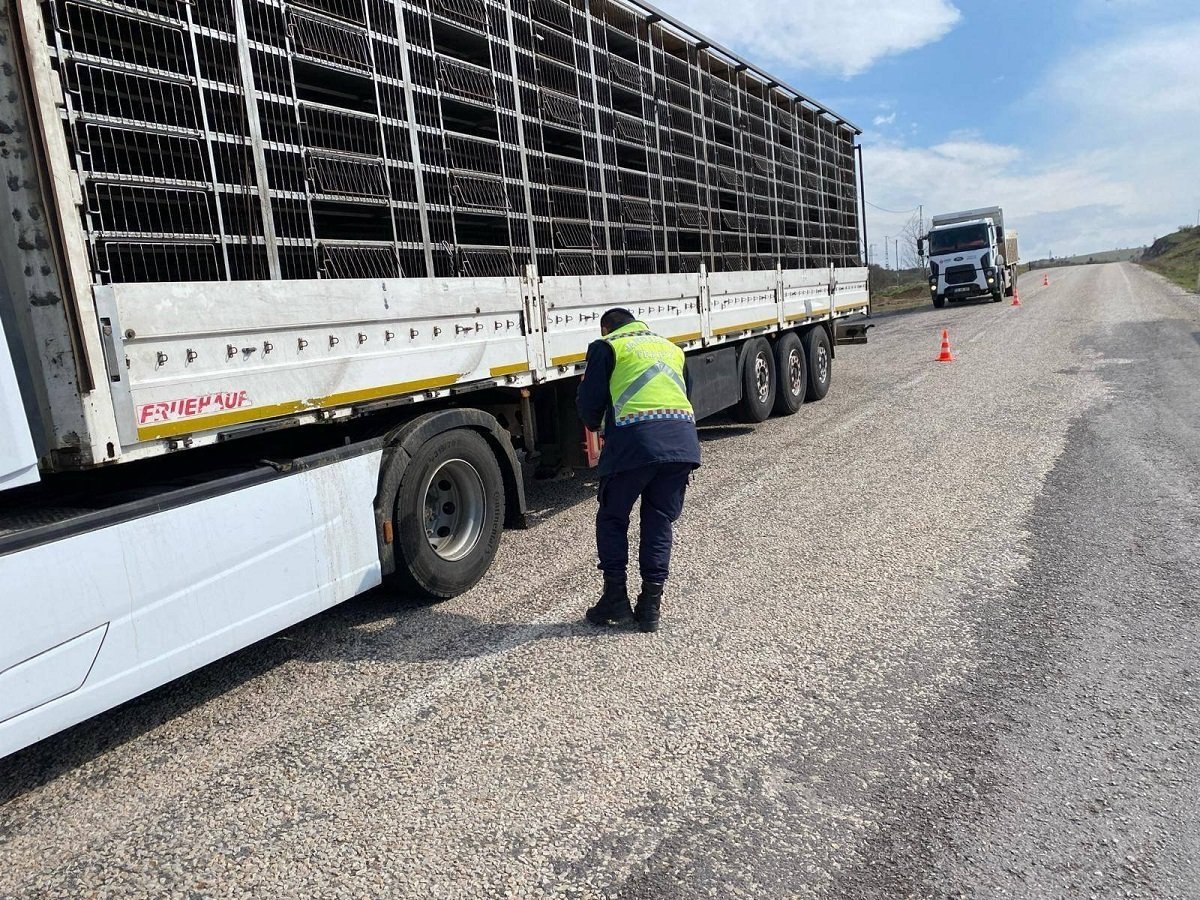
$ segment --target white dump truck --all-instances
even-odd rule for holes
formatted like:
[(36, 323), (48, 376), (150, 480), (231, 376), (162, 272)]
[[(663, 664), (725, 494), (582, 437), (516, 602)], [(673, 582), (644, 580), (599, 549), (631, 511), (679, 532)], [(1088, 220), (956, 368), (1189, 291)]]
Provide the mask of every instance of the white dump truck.
[(582, 464), (584, 435), (572, 403), (587, 351), (605, 309), (622, 305), (686, 351), (698, 418), (727, 409), (749, 423), (792, 412), (829, 391), (836, 343), (866, 341), (867, 271), (861, 264), (858, 128), (671, 17), (638, 2), (454, 0), (25, 0), (0, 4), (0, 640), (0, 755), (7, 754), (385, 582), (404, 594), (448, 599), (484, 577), (505, 528), (524, 525), (526, 470)]
[(961, 300), (984, 297), (998, 303), (1006, 296), (1011, 296), (1016, 285), (1019, 256), (1016, 232), (1005, 230), (1003, 211), (999, 206), (934, 216), (930, 230), (918, 246), (923, 255), (927, 249), (929, 287), (935, 308), (943, 308), (948, 300)]

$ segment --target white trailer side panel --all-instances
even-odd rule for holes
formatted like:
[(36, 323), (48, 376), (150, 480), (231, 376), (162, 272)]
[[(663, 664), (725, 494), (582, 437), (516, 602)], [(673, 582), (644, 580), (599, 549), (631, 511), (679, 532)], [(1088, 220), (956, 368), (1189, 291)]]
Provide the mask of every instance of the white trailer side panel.
[(92, 529), (0, 556), (0, 621), (21, 620), (22, 628), (0, 630), (0, 757), (290, 626), (378, 584), (381, 576), (373, 510), (381, 453), (375, 451), (105, 527)]
[(545, 279), (540, 286), (541, 302), (544, 308), (546, 357), (552, 367), (572, 366), (583, 361), (588, 344), (599, 337), (599, 321), (605, 310), (623, 306), (661, 335), (685, 347), (700, 341), (703, 335), (702, 308), (703, 279), (699, 274), (675, 274), (671, 275), (634, 275), (600, 278), (590, 277)]
[[(715, 337), (738, 336), (751, 331), (776, 327), (781, 324), (778, 270), (762, 271), (713, 273), (708, 276), (707, 291), (711, 334)], [(829, 272), (825, 270), (827, 286)]]
[(806, 270), (786, 270), (782, 272), (782, 302), (785, 322), (791, 325), (810, 319), (829, 315), (830, 280), (828, 271), (823, 269), (808, 269)]
[(210, 442), (223, 433), (270, 420), (295, 421), (346, 415), (371, 403), (427, 400), (483, 386), (524, 386), (575, 374), (590, 342), (600, 337), (599, 318), (610, 307), (625, 306), (659, 333), (690, 350), (869, 309), (865, 268), (619, 276), (159, 283), (96, 286), (99, 315), (112, 324), (109, 350), (119, 377), (111, 386), (125, 456), (166, 451), (166, 441)]
[(234, 426), (248, 422), (350, 406), (407, 395), (436, 396), (454, 385), (490, 380), (514, 384), (534, 367), (523, 324), (528, 318), (521, 278), (460, 278), (454, 279), (333, 280), (128, 284), (96, 287), (97, 305), (113, 322), (119, 352), (127, 362), (122, 380), (114, 386), (122, 439), (126, 445)]
[(835, 278), (833, 296), (834, 314), (843, 314), (864, 311), (869, 307), (868, 269), (864, 268), (849, 268), (835, 270)]

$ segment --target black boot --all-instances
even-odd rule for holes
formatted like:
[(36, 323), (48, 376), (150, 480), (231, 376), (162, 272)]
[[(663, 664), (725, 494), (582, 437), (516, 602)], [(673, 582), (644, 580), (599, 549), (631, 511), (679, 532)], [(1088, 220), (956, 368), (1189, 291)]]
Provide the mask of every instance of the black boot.
[(656, 632), (659, 628), (661, 600), (664, 587), (663, 583), (644, 582), (637, 603), (635, 615), (639, 630), (644, 633)]
[(589, 623), (602, 627), (628, 624), (634, 619), (628, 595), (626, 580), (606, 577), (604, 583), (604, 591), (596, 605), (587, 610), (585, 617)]

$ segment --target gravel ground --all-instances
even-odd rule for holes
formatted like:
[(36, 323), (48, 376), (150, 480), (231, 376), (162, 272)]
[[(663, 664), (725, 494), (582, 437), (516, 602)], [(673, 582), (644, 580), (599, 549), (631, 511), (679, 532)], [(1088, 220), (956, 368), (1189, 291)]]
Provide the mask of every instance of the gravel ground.
[[(578, 623), (597, 588), (590, 547), (594, 489), (576, 480), (534, 486), (535, 528), (507, 535), (492, 575), (471, 594), (432, 608), (410, 608), (377, 591), (0, 763), (0, 897), (1082, 897), (1200, 896), (1196, 571), (1200, 562), (1200, 301), (1131, 265), (1107, 265), (1026, 275), (1022, 309), (986, 304), (882, 318), (869, 346), (842, 348), (830, 398), (755, 429), (726, 425), (705, 429), (705, 463), (690, 493), (660, 635), (601, 634)], [(950, 327), (957, 363), (934, 365), (941, 327)]]

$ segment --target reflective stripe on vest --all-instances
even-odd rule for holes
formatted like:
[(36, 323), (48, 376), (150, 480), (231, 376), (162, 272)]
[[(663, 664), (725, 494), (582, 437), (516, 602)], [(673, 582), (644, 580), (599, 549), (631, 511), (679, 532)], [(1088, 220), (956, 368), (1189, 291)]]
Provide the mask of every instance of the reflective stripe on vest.
[(652, 333), (644, 323), (632, 322), (614, 331), (605, 338), (614, 349), (615, 363), (610, 385), (610, 393), (616, 426), (624, 426), (646, 421), (670, 419), (694, 421), (693, 409), (688, 399), (684, 371), (684, 353), (669, 341)]

